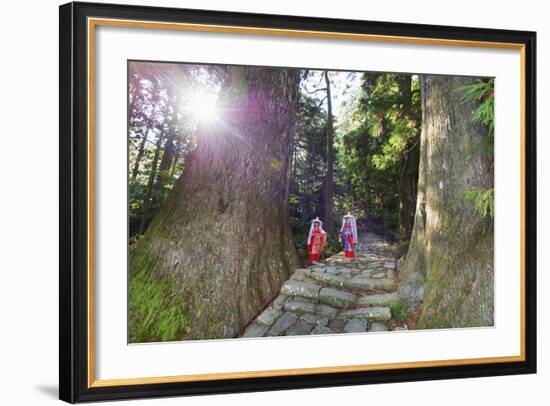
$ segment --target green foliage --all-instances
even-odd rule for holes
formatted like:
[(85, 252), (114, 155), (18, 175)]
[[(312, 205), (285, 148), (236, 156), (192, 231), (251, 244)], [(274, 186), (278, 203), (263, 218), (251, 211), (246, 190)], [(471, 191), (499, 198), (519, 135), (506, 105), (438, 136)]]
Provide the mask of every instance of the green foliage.
[(407, 315), (407, 308), (406, 304), (399, 300), (392, 300), (389, 305), (391, 314), (393, 320), (398, 321), (402, 321), (406, 319)]
[(342, 247), (341, 245), (338, 237), (334, 235), (329, 235), (327, 239), (323, 253), (323, 258), (327, 258), (342, 251)]
[(488, 136), (491, 140), (494, 136), (494, 79), (488, 80), (488, 81), (477, 79), (473, 84), (461, 86), (456, 90), (463, 92), (462, 101), (471, 103), (474, 102), (478, 103), (478, 106), (472, 117), (472, 121), (482, 123), (488, 130)]
[(141, 239), (144, 236), (140, 234), (136, 234), (131, 236), (130, 235), (129, 242), (129, 246), (131, 246)]
[(365, 73), (363, 77), (362, 87), (355, 103), (346, 115), (346, 125), (342, 126), (346, 131), (342, 136), (338, 148), (339, 166), (346, 183), (350, 185), (355, 199), (367, 206), (370, 215), (387, 219), (391, 230), (397, 231), (399, 226), (399, 187), (401, 162), (405, 154), (418, 154), (418, 145), (421, 121), (420, 90), (418, 78), (407, 75)]
[(494, 150), (494, 79), (486, 80), (477, 79), (471, 84), (458, 87), (456, 90), (463, 93), (462, 97), (462, 101), (466, 103), (474, 103), (478, 105), (472, 116), (472, 121), (480, 123), (487, 128), (487, 136), (478, 144), (471, 147), (469, 153), (480, 153), (487, 156), (493, 156)]
[[(480, 153), (484, 155), (493, 157), (494, 149), (494, 79), (486, 80), (477, 79), (472, 84), (459, 87), (457, 90), (463, 92), (462, 101), (469, 103), (476, 103), (477, 106), (472, 117), (472, 121), (481, 123), (487, 130), (487, 135), (479, 144), (475, 145), (470, 149), (469, 153)], [(487, 189), (478, 189), (470, 190), (465, 193), (465, 199), (472, 203), (473, 208), (480, 216), (494, 219), (494, 187)]]
[(489, 217), (494, 220), (494, 187), (489, 189), (476, 189), (465, 192), (465, 198), (472, 203), (473, 207), (480, 216), (485, 217)]
[(326, 153), (327, 153), (325, 132), (326, 122), (326, 115), (321, 109), (318, 102), (312, 97), (302, 94), (299, 100), (299, 106), (294, 141), (290, 202), (291, 216), (298, 218), (309, 225), (309, 221), (316, 216), (322, 217), (324, 185), (326, 170)]
[(298, 256), (301, 260), (305, 260), (308, 256), (307, 245), (307, 239), (309, 230), (309, 226), (307, 222), (297, 217), (291, 217), (290, 222), (296, 251)]

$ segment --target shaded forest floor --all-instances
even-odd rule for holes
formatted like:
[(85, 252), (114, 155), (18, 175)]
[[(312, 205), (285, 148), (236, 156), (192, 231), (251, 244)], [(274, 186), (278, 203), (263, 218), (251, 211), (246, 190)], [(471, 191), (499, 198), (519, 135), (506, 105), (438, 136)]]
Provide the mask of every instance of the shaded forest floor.
[(397, 298), (397, 291), (399, 280), (396, 264), (398, 253), (394, 246), (375, 234), (362, 232), (356, 247), (356, 257), (352, 260), (345, 259), (343, 252), (336, 254), (316, 265), (296, 270), (288, 281), (283, 284), (279, 295), (265, 308), (261, 314), (246, 327), (240, 337), (251, 337), (352, 333), (372, 331), (406, 330), (406, 311)]

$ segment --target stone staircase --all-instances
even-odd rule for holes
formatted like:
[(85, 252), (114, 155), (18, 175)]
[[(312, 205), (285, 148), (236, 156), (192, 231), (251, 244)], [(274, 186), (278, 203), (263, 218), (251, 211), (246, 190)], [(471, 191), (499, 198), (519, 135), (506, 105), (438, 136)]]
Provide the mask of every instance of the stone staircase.
[(390, 305), (397, 297), (398, 278), (396, 270), (396, 256), (393, 247), (375, 235), (363, 233), (362, 238), (356, 248), (356, 258), (349, 260), (339, 253), (316, 265), (295, 271), (291, 278), (282, 285), (280, 293), (252, 323), (246, 328), (241, 337), (251, 337), (351, 333), (360, 333), (372, 331), (405, 330), (405, 326), (392, 320)]

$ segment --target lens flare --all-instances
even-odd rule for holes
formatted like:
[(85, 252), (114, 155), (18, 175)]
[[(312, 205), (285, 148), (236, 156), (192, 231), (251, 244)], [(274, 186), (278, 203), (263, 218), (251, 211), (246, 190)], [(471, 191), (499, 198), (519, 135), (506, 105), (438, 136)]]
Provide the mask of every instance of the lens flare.
[(200, 92), (196, 92), (190, 99), (188, 109), (192, 116), (199, 122), (211, 122), (216, 121), (219, 117), (219, 110), (217, 104), (217, 95), (212, 93)]

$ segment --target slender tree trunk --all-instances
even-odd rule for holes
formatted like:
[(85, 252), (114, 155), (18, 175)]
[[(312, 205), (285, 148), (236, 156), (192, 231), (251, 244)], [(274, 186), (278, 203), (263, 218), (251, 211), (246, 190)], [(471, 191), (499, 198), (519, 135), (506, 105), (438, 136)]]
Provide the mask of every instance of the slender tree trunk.
[(324, 220), (326, 229), (328, 233), (332, 233), (334, 230), (333, 203), (333, 192), (334, 194), (333, 179), (334, 151), (334, 145), (333, 120), (332, 109), (331, 90), (330, 79), (327, 71), (325, 71), (324, 76), (326, 84), (327, 100), (327, 127), (326, 131), (327, 147), (327, 168), (325, 181), (324, 212)]
[(307, 148), (307, 154), (304, 165), (304, 187), (303, 210), (303, 219), (308, 223), (312, 218), (312, 196), (314, 192), (312, 185), (313, 181), (315, 180), (313, 175), (314, 171), (312, 167), (313, 159), (315, 151), (314, 145), (311, 141), (306, 144)]
[[(416, 196), (416, 186), (418, 179), (418, 139), (413, 139), (407, 146), (400, 160), (399, 177), (399, 232), (401, 237), (406, 239), (410, 238), (414, 223)], [(411, 75), (400, 75), (398, 79), (399, 93), (402, 99), (401, 110), (401, 115), (405, 118), (409, 119), (412, 106), (412, 96), (411, 87), (412, 79)]]
[(142, 135), (142, 139), (140, 143), (138, 151), (132, 172), (131, 178), (131, 182), (135, 182), (137, 176), (139, 171), (139, 166), (142, 158), (144, 154), (146, 142), (148, 141), (148, 135), (149, 127), (145, 125)]
[[(289, 174), (290, 188), (290, 190), (289, 188), (291, 194), (298, 195), (298, 186), (296, 182), (296, 176), (297, 162), (296, 164), (297, 156), (297, 142), (294, 138), (293, 143), (291, 161), (291, 169)], [(298, 212), (299, 210), (299, 205), (298, 207)]]
[(461, 93), (456, 90), (459, 86), (472, 83), (472, 79), (457, 77), (433, 76), (421, 76), (421, 85), (423, 118), (421, 136), (419, 177), (415, 221), (409, 250), (401, 271), (400, 297), (412, 307), (422, 302), (422, 314), (417, 326), (423, 328), (469, 327), (494, 325), (493, 293), (494, 269), (493, 254), (494, 230), (491, 218), (482, 218), (465, 198), (465, 193), (472, 189), (493, 187), (493, 174), (489, 158), (479, 154), (471, 153), (471, 147), (479, 143), (486, 135), (486, 129), (470, 120), (477, 105), (461, 102)]
[(166, 141), (162, 158), (159, 167), (159, 173), (163, 173), (169, 170), (171, 164), (173, 160), (174, 153), (175, 148), (174, 144), (175, 130), (170, 130)]
[[(184, 171), (142, 239), (132, 246), (130, 257), (130, 276), (146, 272), (160, 279), (170, 276), (176, 280), (165, 295), (176, 294), (185, 303), (172, 311), (185, 322), (185, 329), (174, 334), (173, 340), (234, 337), (277, 293), (294, 268), (296, 258), (289, 220), (289, 174), (295, 116), (297, 111), (299, 70), (249, 67), (231, 67), (220, 94), (223, 125), (200, 127), (197, 138), (197, 146), (186, 159)], [(130, 318), (140, 317), (137, 311), (130, 308)], [(161, 324), (162, 320), (152, 319), (150, 325)], [(131, 330), (130, 337), (140, 335)]]
[(142, 220), (141, 222), (139, 234), (143, 234), (147, 226), (149, 215), (149, 210), (151, 203), (153, 188), (155, 183), (155, 179), (157, 172), (157, 168), (163, 137), (162, 131), (159, 135), (155, 148), (155, 152), (152, 163), (151, 170), (148, 181), (146, 195), (144, 199)]
[(179, 99), (177, 95), (175, 95), (173, 89), (169, 88), (167, 90), (169, 102), (171, 106), (171, 112), (168, 124), (167, 134), (162, 156), (158, 170), (157, 183), (156, 188), (161, 191), (163, 197), (165, 191), (164, 187), (169, 179), (170, 170), (176, 150), (176, 139), (179, 131), (179, 127), (177, 121), (177, 116), (179, 109)]
[(309, 166), (307, 163), (307, 157), (304, 165), (303, 188), (303, 195), (301, 200), (302, 210), (302, 219), (306, 221), (306, 222), (310, 220), (311, 215), (310, 214), (310, 191), (309, 187), (310, 183), (310, 177), (309, 172), (310, 174)]
[(413, 145), (411, 149), (403, 154), (400, 161), (399, 184), (400, 207), (399, 216), (400, 222), (399, 231), (402, 238), (408, 239), (411, 235), (414, 223), (414, 217), (416, 205), (416, 187), (418, 176), (418, 145)]
[(172, 158), (172, 162), (170, 163), (169, 178), (173, 178), (179, 160), (182, 152), (182, 143), (181, 138), (178, 137), (176, 141), (175, 148), (175, 150)]
[(155, 188), (161, 191), (161, 195), (164, 196), (165, 191), (164, 187), (170, 178), (169, 176), (171, 163), (172, 163), (175, 152), (175, 147), (174, 143), (177, 129), (170, 125), (169, 130), (163, 150), (162, 158), (159, 165), (158, 170), (158, 174), (156, 180), (156, 184)]

